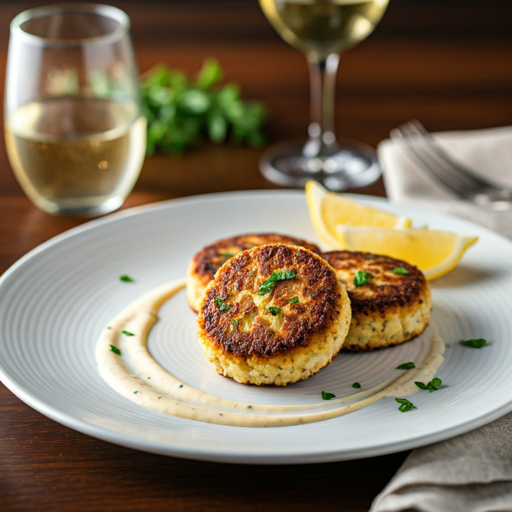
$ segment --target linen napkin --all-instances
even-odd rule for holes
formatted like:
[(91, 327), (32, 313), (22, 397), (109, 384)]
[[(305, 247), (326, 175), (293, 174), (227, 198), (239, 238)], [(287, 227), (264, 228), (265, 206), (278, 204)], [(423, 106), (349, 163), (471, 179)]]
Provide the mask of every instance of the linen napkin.
[[(374, 500), (370, 512), (497, 512), (512, 511), (512, 412), (502, 418), (476, 430), (446, 441), (413, 450), (402, 466), (387, 486)], [(379, 145), (378, 152), (383, 171), (387, 194), (392, 202), (411, 203), (462, 217), (485, 226), (512, 239), (512, 211), (495, 211), (464, 201), (456, 200), (426, 177), (400, 146), (390, 140), (385, 140)], [(450, 132), (434, 134), (435, 139), (445, 150), (479, 174), (502, 186), (512, 188), (512, 127), (499, 128), (467, 132)]]

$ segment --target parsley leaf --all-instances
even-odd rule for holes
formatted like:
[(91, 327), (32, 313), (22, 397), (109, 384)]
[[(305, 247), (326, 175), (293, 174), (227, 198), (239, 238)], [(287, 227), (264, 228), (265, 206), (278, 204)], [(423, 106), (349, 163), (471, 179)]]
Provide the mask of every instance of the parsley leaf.
[(122, 275), (119, 277), (120, 281), (127, 282), (134, 282), (134, 279), (128, 275)]
[[(162, 65), (155, 67), (142, 76), (141, 83), (143, 111), (147, 119), (147, 147), (146, 151), (148, 155), (158, 151), (169, 153), (181, 152), (205, 138), (216, 144), (223, 143), (228, 137), (236, 144), (246, 143), (252, 146), (260, 146), (265, 142), (262, 129), (266, 116), (266, 110), (261, 103), (244, 101), (238, 86), (233, 84), (219, 85), (224, 73), (215, 59), (208, 59), (204, 63), (196, 79), (190, 79), (181, 72)], [(107, 94), (112, 86), (106, 82)]]
[(237, 326), (239, 324), (239, 320), (234, 320), (230, 323), (234, 326)]
[(278, 307), (273, 306), (269, 306), (268, 309), (268, 310), (273, 316), (277, 316), (280, 312), (281, 314), (282, 309)]
[(335, 396), (334, 394), (323, 391), (322, 392), (322, 399), (325, 400), (330, 400), (335, 398)]
[(225, 300), (219, 297), (216, 297), (215, 299), (215, 303), (220, 312), (225, 312), (231, 309), (232, 307), (231, 305), (225, 304), (222, 302)]
[(369, 280), (375, 276), (372, 273), (363, 271), (358, 271), (354, 278), (354, 283), (356, 287), (362, 286), (362, 285), (366, 284)]
[(297, 276), (297, 271), (293, 270), (281, 270), (273, 273), (259, 288), (257, 294), (261, 296), (266, 295), (272, 291), (276, 284), (280, 281), (292, 279)]
[(110, 350), (116, 354), (119, 355), (121, 355), (121, 351), (116, 347), (114, 345), (110, 345)]
[(400, 275), (405, 275), (409, 274), (409, 271), (406, 269), (402, 267), (398, 267), (398, 268), (393, 269), (393, 273)]
[(353, 383), (352, 387), (358, 389), (362, 388), (361, 387), (360, 383), (356, 382), (354, 383)]
[(120, 331), (127, 336), (135, 336), (135, 334), (127, 331), (125, 330)]
[(461, 340), (459, 344), (473, 348), (479, 349), (490, 345), (485, 339), (481, 338), (477, 339)]
[(290, 304), (294, 304), (299, 303), (299, 299), (298, 296), (296, 296), (292, 298), (287, 302)]
[(400, 413), (401, 412), (407, 412), (411, 410), (417, 408), (410, 401), (404, 398), (398, 398), (398, 397), (394, 399), (396, 402), (401, 404), (399, 408)]
[(396, 367), (396, 369), (402, 370), (406, 370), (415, 368), (415, 363), (413, 362), (407, 362), (409, 363), (404, 363)]
[(430, 393), (432, 393), (432, 391), (436, 391), (439, 389), (449, 387), (447, 386), (442, 386), (443, 381), (442, 380), (435, 377), (427, 384), (423, 384), (423, 382), (415, 382), (414, 384), (419, 387), (419, 388), (429, 392)]

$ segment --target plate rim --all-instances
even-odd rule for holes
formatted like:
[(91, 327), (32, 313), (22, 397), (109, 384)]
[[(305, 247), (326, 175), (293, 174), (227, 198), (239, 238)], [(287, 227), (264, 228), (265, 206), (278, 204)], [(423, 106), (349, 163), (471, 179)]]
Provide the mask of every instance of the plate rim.
[[(463, 434), (487, 424), (503, 416), (512, 411), (512, 398), (499, 408), (472, 420), (431, 434), (418, 435), (403, 441), (349, 450), (316, 449), (310, 453), (277, 454), (269, 452), (253, 453), (227, 453), (214, 449), (182, 447), (167, 445), (115, 431), (75, 417), (38, 399), (29, 391), (11, 379), (10, 375), (0, 360), (0, 381), (16, 396), (29, 406), (49, 418), (69, 428), (107, 442), (126, 447), (156, 454), (203, 461), (242, 464), (303, 464), (329, 462), (359, 459), (389, 454), (424, 446), (451, 438)], [(4, 283), (23, 264), (47, 249), (67, 239), (109, 223), (146, 212), (211, 200), (221, 200), (227, 197), (241, 197), (269, 195), (304, 196), (304, 191), (295, 189), (260, 189), (212, 193), (165, 200), (134, 207), (83, 223), (53, 237), (28, 252), (7, 269), (0, 277), (0, 290)], [(356, 200), (391, 204), (409, 209), (427, 213), (431, 210), (413, 205), (394, 203), (382, 197), (359, 194), (343, 194)], [(473, 226), (512, 245), (512, 241), (501, 234), (462, 218), (440, 212), (434, 213), (459, 221), (469, 226)]]

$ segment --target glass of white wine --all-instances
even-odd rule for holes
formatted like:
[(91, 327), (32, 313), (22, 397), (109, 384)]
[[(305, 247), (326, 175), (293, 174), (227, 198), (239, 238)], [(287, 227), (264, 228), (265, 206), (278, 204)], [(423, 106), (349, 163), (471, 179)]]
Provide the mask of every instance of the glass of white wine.
[(304, 147), (295, 143), (285, 143), (269, 149), (261, 158), (260, 167), (262, 174), (272, 182), (286, 186), (303, 186), (311, 178), (323, 183), (329, 189), (337, 191), (369, 185), (379, 177), (381, 172), (374, 149), (362, 143), (348, 140), (337, 140), (334, 131), (334, 111), (335, 85), (340, 53), (362, 41), (371, 33), (385, 12), (389, 0), (259, 0), (263, 12), (281, 37), (288, 43), (306, 54), (310, 72), (311, 106), (311, 120), (308, 131), (310, 137)]
[(27, 10), (12, 20), (7, 69), (5, 104), (5, 131), (8, 156), (16, 177), (25, 192), (35, 205), (49, 213), (88, 216), (102, 215), (118, 208), (132, 189), (139, 175), (144, 158), (146, 142), (146, 121), (141, 112), (137, 66), (129, 34), (130, 20), (124, 12), (114, 7), (91, 4), (59, 4)]

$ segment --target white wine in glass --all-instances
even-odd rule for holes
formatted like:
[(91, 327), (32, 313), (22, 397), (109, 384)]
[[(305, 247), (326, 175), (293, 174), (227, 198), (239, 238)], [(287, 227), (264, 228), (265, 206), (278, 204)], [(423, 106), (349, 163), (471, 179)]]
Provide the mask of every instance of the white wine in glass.
[(6, 92), (5, 132), (8, 155), (16, 177), (29, 198), (40, 208), (51, 213), (96, 216), (118, 208), (132, 188), (139, 174), (145, 153), (146, 123), (139, 104), (138, 73), (128, 33), (129, 19), (122, 11), (111, 7), (87, 4), (63, 4), (34, 9), (21, 14), (12, 21)]
[(308, 129), (309, 139), (304, 147), (291, 143), (286, 143), (272, 148), (263, 155), (260, 164), (261, 171), (270, 181), (287, 186), (302, 186), (310, 179), (315, 179), (331, 190), (341, 190), (369, 185), (381, 175), (374, 149), (362, 143), (346, 140), (337, 141), (334, 132), (334, 109), (335, 83), (340, 53), (362, 41), (372, 32), (387, 8), (388, 0), (259, 0), (262, 10), (274, 28), (285, 41), (305, 53), (309, 64), (311, 85), (311, 122)]

